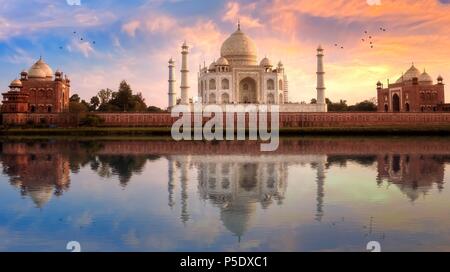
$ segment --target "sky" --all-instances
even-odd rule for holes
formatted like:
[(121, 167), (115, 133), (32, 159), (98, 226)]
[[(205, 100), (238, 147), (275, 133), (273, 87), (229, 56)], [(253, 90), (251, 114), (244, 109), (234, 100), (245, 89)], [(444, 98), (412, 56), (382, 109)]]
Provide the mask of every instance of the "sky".
[[(186, 40), (191, 47), (190, 62), (190, 96), (197, 95), (197, 72), (200, 64), (209, 64), (220, 56), (220, 46), (227, 37), (236, 30), (237, 20), (241, 20), (242, 30), (254, 40), (258, 48), (258, 60), (268, 56), (274, 64), (283, 61), (288, 76), (291, 102), (309, 101), (316, 96), (316, 49), (320, 44), (325, 48), (326, 96), (334, 101), (345, 100), (351, 103), (374, 98), (376, 94), (376, 81), (395, 81), (414, 63), (417, 68), (424, 69), (434, 78), (443, 75), (444, 81), (450, 77), (448, 66), (450, 58), (450, 0), (215, 0), (135, 0), (131, 1), (107, 0), (0, 0), (0, 91), (6, 91), (11, 80), (15, 79), (22, 70), (27, 69), (41, 56), (54, 70), (60, 69), (70, 77), (72, 82), (72, 93), (77, 93), (84, 99), (88, 100), (103, 88), (117, 89), (120, 81), (127, 80), (134, 91), (142, 93), (148, 105), (167, 107), (168, 59), (174, 57), (177, 67), (177, 86), (180, 85), (181, 44)], [(370, 48), (369, 40), (374, 43)]]

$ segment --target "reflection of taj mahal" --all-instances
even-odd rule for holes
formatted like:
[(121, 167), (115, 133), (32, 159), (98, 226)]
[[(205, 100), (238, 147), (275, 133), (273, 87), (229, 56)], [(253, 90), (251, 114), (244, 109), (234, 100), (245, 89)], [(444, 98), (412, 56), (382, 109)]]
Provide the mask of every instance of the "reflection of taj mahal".
[[(239, 23), (237, 30), (222, 44), (219, 58), (208, 66), (199, 67), (198, 76), (197, 96), (205, 104), (225, 105), (230, 104), (269, 104), (280, 105), (280, 112), (326, 112), (324, 75), (323, 56), (323, 50), (320, 46), (317, 50), (317, 104), (307, 104), (291, 103), (289, 99), (289, 87), (288, 80), (284, 65), (281, 61), (274, 67), (270, 59), (266, 57), (258, 62), (256, 43), (242, 31)], [(177, 103), (186, 105), (190, 103), (188, 75), (189, 71), (188, 63), (189, 47), (185, 42), (182, 47), (181, 82), (181, 96), (177, 102), (174, 73), (175, 62), (171, 58), (169, 62), (169, 79), (168, 104), (170, 109)], [(293, 87), (294, 91), (297, 91), (297, 86)]]
[[(238, 238), (242, 237), (254, 224), (261, 209), (271, 211), (278, 205), (288, 204), (296, 194), (288, 194), (288, 182), (311, 182), (305, 186), (314, 186), (310, 216), (319, 222), (325, 221), (327, 216), (326, 193), (327, 171), (335, 166), (341, 167), (349, 163), (356, 163), (370, 168), (378, 174), (371, 182), (377, 182), (379, 186), (385, 184), (401, 191), (412, 203), (436, 188), (441, 192), (444, 188), (446, 164), (450, 161), (450, 149), (447, 141), (439, 141), (418, 145), (412, 140), (407, 142), (385, 141), (375, 142), (375, 150), (373, 141), (362, 141), (356, 146), (349, 140), (306, 140), (281, 142), (280, 150), (267, 156), (259, 153), (259, 147), (255, 144), (253, 150), (251, 143), (232, 143), (204, 144), (163, 141), (139, 142), (106, 142), (101, 145), (83, 145), (77, 142), (50, 142), (28, 143), (4, 142), (0, 144), (0, 161), (3, 174), (9, 177), (9, 183), (20, 190), (20, 194), (29, 197), (39, 209), (50, 203), (53, 195), (60, 196), (70, 188), (72, 174), (87, 166), (100, 176), (110, 178), (117, 175), (125, 188), (128, 182), (133, 182), (132, 176), (142, 172), (146, 164), (163, 157), (168, 162), (168, 205), (179, 213), (181, 222), (185, 224), (196, 219), (194, 200), (198, 197), (218, 211), (221, 224)], [(308, 178), (294, 175), (293, 167), (311, 168), (313, 177)], [(225, 145), (227, 149), (222, 149), (219, 145)], [(391, 153), (395, 149), (399, 154)]]
[(250, 226), (254, 218), (258, 204), (265, 210), (274, 204), (282, 205), (287, 190), (288, 166), (294, 164), (310, 164), (317, 172), (317, 209), (315, 213), (316, 220), (320, 221), (323, 215), (323, 208), (326, 156), (294, 156), (290, 155), (282, 156), (252, 156), (233, 155), (229, 156), (168, 156), (169, 170), (169, 207), (175, 206), (174, 191), (176, 187), (175, 172), (179, 172), (181, 196), (181, 219), (184, 224), (190, 219), (187, 190), (188, 174), (193, 166), (198, 171), (198, 192), (202, 200), (209, 201), (216, 207), (220, 209), (220, 218), (224, 226), (231, 232), (240, 239)]

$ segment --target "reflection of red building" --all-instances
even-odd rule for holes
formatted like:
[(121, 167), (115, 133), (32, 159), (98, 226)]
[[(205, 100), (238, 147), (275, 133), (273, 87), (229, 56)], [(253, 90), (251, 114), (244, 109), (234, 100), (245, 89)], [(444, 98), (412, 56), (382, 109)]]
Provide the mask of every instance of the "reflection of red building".
[(401, 77), (393, 84), (389, 84), (387, 88), (383, 88), (383, 84), (380, 82), (377, 83), (378, 109), (379, 112), (431, 112), (440, 111), (444, 109), (445, 100), (443, 79), (440, 75), (437, 79), (437, 84), (433, 84), (433, 78), (426, 72), (421, 73), (413, 64), (412, 67)]
[(70, 85), (70, 80), (62, 72), (57, 71), (53, 74), (52, 70), (41, 58), (27, 71), (23, 71), (20, 75), (20, 80), (15, 80), (11, 83), (9, 92), (3, 94), (3, 101), (2, 112), (7, 113), (56, 113), (67, 112), (69, 107)]
[(431, 155), (410, 154), (412, 155), (392, 155), (378, 156), (378, 182), (380, 183), (386, 180), (391, 183), (397, 185), (403, 193), (404, 193), (413, 201), (419, 198), (420, 194), (426, 195), (428, 191), (432, 189), (433, 185), (436, 184), (439, 191), (443, 189), (444, 174), (445, 170), (445, 165)]
[(3, 166), (3, 170), (10, 178), (10, 183), (14, 186), (20, 189), (22, 194), (30, 197), (37, 207), (41, 208), (51, 199), (52, 195), (60, 195), (69, 188), (70, 180), (70, 173), (69, 160), (56, 149), (46, 145), (33, 144), (32, 146), (25, 144), (3, 144), (0, 158)]

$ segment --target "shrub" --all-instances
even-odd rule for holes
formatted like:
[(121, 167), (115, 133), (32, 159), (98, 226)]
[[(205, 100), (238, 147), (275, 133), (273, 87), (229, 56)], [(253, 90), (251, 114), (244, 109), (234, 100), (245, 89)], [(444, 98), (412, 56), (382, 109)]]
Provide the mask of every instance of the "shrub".
[(104, 123), (105, 121), (104, 119), (96, 115), (89, 114), (80, 120), (80, 126), (95, 127), (96, 127)]

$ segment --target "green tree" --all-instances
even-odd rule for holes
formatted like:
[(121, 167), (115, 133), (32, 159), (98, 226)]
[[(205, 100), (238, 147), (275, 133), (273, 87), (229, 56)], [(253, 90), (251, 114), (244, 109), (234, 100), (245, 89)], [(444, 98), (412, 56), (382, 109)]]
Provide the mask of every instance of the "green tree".
[(78, 94), (75, 94), (73, 95), (69, 98), (70, 103), (71, 102), (73, 102), (80, 103), (81, 99)]
[(120, 84), (118, 92), (116, 93), (110, 103), (125, 112), (129, 111), (132, 107), (133, 98), (132, 91), (130, 86), (126, 81), (122, 81)]
[(372, 101), (366, 100), (349, 107), (348, 110), (351, 111), (369, 112), (373, 112), (377, 111), (377, 105)]
[(348, 111), (348, 107), (347, 102), (346, 100), (340, 100), (340, 102), (338, 103), (333, 103), (330, 99), (326, 98), (326, 102), (328, 106), (328, 111), (333, 112), (343, 112)]
[(101, 107), (101, 111), (112, 111), (135, 112), (146, 111), (147, 107), (145, 100), (140, 92), (134, 95), (132, 90), (130, 86), (126, 81), (121, 81), (118, 92), (112, 92), (111, 99), (108, 104), (110, 105)]
[(100, 105), (109, 103), (112, 98), (113, 91), (111, 89), (107, 88), (108, 89), (103, 89), (99, 91), (97, 95), (100, 100)]
[(77, 114), (81, 113), (88, 112), (88, 106), (86, 104), (73, 101), (72, 101), (70, 102), (69, 103), (69, 112), (72, 113), (77, 113)]
[(164, 112), (165, 111), (160, 108), (155, 106), (150, 106), (147, 108), (147, 112), (156, 113)]
[(97, 96), (95, 96), (91, 98), (90, 103), (90, 110), (93, 111), (97, 110), (98, 106), (99, 108), (100, 102), (100, 98)]

